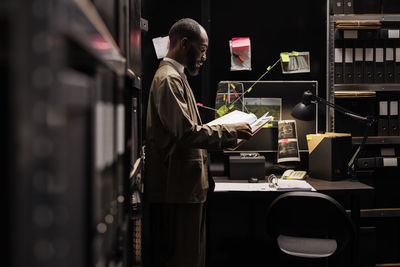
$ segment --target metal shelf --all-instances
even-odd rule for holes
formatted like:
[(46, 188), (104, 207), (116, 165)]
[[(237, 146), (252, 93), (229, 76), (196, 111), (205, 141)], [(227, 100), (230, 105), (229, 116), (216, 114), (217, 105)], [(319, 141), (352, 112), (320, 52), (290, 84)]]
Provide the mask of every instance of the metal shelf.
[(348, 20), (378, 20), (382, 22), (385, 21), (396, 22), (400, 22), (400, 14), (337, 14), (333, 15), (333, 21)]
[[(400, 136), (371, 136), (367, 138), (366, 144), (375, 145), (381, 145), (386, 144), (391, 145), (400, 144)], [(362, 141), (363, 137), (352, 137), (352, 144), (355, 145), (360, 145)]]
[(126, 58), (122, 55), (118, 46), (110, 32), (94, 6), (90, 1), (80, 0), (76, 0), (72, 1), (65, 1), (59, 4), (54, 16), (57, 16), (57, 20), (58, 24), (56, 26), (61, 33), (71, 38), (91, 53), (97, 59), (119, 75), (125, 75), (126, 71)]

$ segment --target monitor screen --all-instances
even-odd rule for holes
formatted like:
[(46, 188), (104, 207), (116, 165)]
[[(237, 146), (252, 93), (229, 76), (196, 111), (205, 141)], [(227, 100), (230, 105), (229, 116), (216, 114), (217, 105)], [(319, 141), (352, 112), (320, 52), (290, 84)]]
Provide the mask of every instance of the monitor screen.
[[(265, 128), (261, 129), (258, 133), (237, 149), (241, 152), (249, 151), (268, 152), (276, 152), (278, 148), (278, 128), (277, 122), (280, 120), (295, 120), (296, 122), (298, 141), (300, 153), (308, 151), (307, 145), (306, 134), (317, 134), (318, 126), (318, 108), (316, 108), (316, 115), (315, 120), (309, 121), (300, 121), (291, 116), (291, 111), (294, 106), (301, 101), (302, 97), (304, 91), (309, 90), (318, 95), (318, 81), (261, 81), (253, 86), (254, 81), (220, 81), (216, 97), (216, 109), (218, 110), (222, 104), (230, 106), (233, 102), (233, 109), (238, 109), (247, 112), (251, 112), (259, 116), (269, 110), (269, 115), (274, 116), (274, 121)], [(253, 89), (242, 97), (243, 92), (245, 92), (252, 86)]]

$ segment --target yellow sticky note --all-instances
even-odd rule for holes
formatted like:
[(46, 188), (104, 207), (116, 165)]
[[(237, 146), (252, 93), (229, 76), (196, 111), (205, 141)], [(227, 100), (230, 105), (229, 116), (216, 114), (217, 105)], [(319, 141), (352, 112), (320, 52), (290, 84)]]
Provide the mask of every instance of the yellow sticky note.
[(273, 126), (272, 123), (267, 123), (262, 127), (264, 128), (268, 128)]
[(223, 116), (227, 111), (228, 113), (228, 107), (227, 109), (226, 105), (224, 105), (220, 107), (217, 111), (217, 112), (219, 116)]
[(281, 52), (280, 54), (282, 62), (289, 62), (290, 60), (289, 61), (289, 56), (288, 52)]
[(231, 85), (234, 90), (236, 87), (235, 85), (231, 83), (230, 85)]
[(246, 91), (249, 92), (254, 88), (251, 87)]
[(268, 66), (267, 69), (268, 72), (271, 68), (271, 66)]
[(294, 51), (292, 51), (292, 55), (294, 56), (298, 56), (300, 54), (298, 52)]
[(230, 110), (234, 107), (233, 103), (230, 107), (229, 105), (229, 110)]
[(312, 136), (310, 135), (306, 135), (306, 137), (307, 141), (311, 141), (312, 140)]

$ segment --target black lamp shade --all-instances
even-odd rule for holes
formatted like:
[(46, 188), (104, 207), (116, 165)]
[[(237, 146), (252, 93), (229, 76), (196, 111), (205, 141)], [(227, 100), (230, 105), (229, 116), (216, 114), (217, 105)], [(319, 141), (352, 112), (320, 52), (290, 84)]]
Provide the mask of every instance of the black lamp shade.
[(315, 105), (313, 104), (309, 104), (307, 105), (302, 102), (300, 102), (293, 108), (291, 114), (294, 118), (305, 121), (310, 121), (315, 120)]

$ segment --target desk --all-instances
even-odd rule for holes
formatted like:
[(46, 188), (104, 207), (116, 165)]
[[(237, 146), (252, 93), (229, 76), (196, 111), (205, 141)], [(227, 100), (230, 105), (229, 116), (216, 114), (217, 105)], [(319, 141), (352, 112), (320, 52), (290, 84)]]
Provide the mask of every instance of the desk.
[[(207, 267), (222, 266), (280, 266), (271, 264), (276, 254), (273, 250), (273, 244), (265, 232), (266, 211), (269, 205), (278, 195), (285, 191), (243, 192), (234, 191), (236, 192), (215, 192), (209, 197), (207, 215), (208, 219), (207, 226), (208, 230)], [(360, 205), (360, 198), (361, 194), (373, 193), (373, 188), (367, 185), (357, 181), (348, 180), (338, 181), (331, 181), (309, 178), (306, 181), (312, 185), (317, 191), (331, 196), (339, 201), (344, 207), (349, 209), (357, 230), (359, 229)], [(358, 266), (358, 233), (351, 252), (353, 262), (352, 266)], [(213, 177), (216, 183), (230, 182), (247, 183), (247, 180), (230, 180), (226, 177)]]

